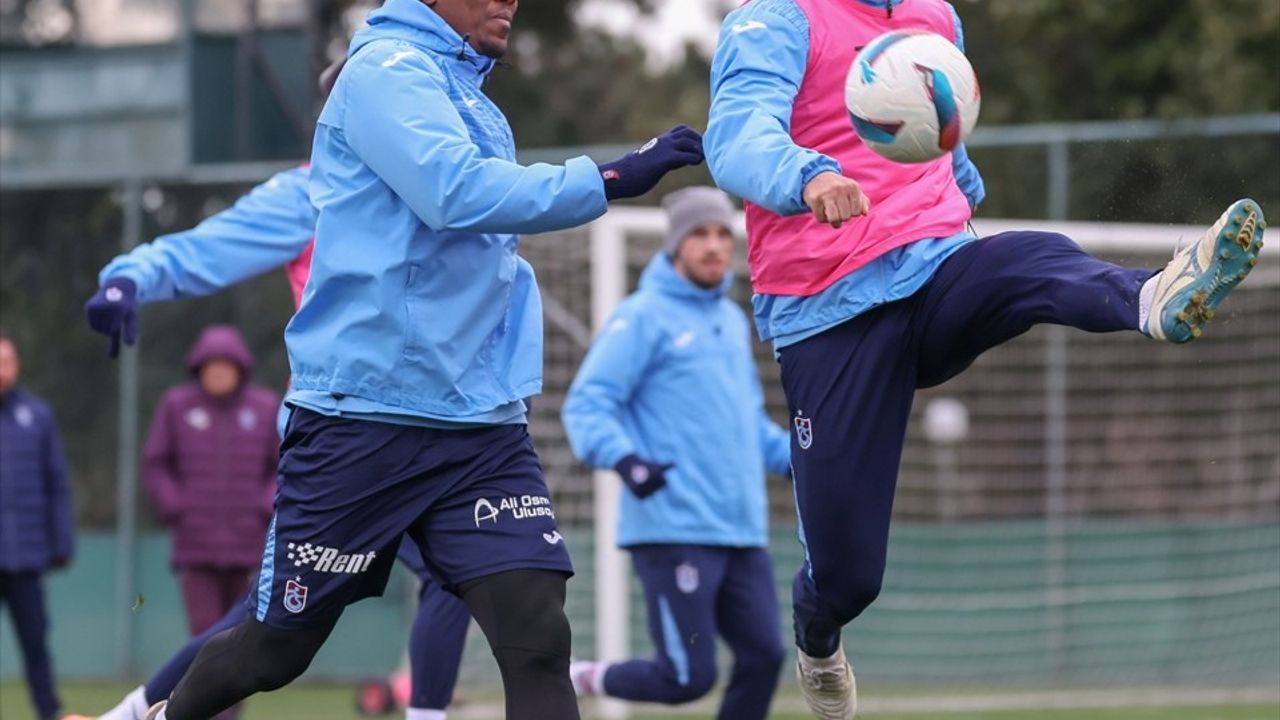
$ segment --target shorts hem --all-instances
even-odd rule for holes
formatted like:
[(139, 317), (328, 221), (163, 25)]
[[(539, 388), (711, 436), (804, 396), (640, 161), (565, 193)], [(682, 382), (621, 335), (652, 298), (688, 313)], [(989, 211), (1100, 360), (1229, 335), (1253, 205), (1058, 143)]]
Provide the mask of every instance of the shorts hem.
[(495, 565), (456, 576), (442, 583), (443, 587), (453, 592), (459, 585), (491, 575), (514, 570), (550, 570), (564, 573), (568, 577), (572, 577), (575, 573), (571, 563), (562, 563), (531, 561), (512, 561)]

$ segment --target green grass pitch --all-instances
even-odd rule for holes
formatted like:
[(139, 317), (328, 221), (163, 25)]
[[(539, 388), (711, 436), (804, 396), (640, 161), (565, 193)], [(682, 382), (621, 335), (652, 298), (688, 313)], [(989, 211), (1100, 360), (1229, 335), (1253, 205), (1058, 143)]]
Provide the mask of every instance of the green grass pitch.
[[(1157, 707), (1063, 710), (1033, 710), (968, 713), (860, 713), (859, 720), (1280, 720), (1280, 704)], [(354, 692), (351, 686), (303, 685), (256, 697), (248, 703), (241, 720), (356, 720), (361, 717), (354, 711)], [(103, 712), (130, 689), (127, 685), (100, 683), (64, 683), (60, 688), (67, 712)], [(33, 720), (24, 685), (13, 680), (0, 683), (0, 717), (4, 720)], [(487, 696), (450, 712), (450, 720), (500, 720), (501, 714), (490, 689)], [(689, 720), (712, 717), (712, 710), (687, 715), (669, 711), (655, 713), (643, 706), (636, 706), (633, 720)], [(776, 720), (806, 720), (807, 715), (778, 712), (771, 716)], [(784, 705), (794, 708), (797, 698), (787, 696)], [(590, 718), (588, 702), (585, 706), (584, 720)], [(404, 715), (394, 714), (384, 717), (398, 719)], [(790, 691), (784, 684), (782, 692)]]

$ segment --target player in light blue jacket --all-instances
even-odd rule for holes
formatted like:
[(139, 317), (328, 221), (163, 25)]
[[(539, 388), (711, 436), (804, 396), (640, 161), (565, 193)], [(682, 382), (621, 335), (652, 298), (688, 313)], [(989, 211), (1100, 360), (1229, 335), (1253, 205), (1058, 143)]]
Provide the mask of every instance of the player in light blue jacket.
[[(122, 340), (132, 343), (136, 336), (139, 304), (207, 295), (277, 267), (286, 269), (295, 301), (299, 301), (310, 270), (315, 219), (309, 196), (309, 167), (305, 165), (280, 172), (254, 188), (232, 206), (203, 220), (194, 228), (161, 236), (111, 260), (100, 273), (100, 288), (85, 305), (90, 327), (109, 336), (113, 355)], [(443, 720), (453, 694), (471, 615), (461, 601), (443, 590), (427, 569), (418, 547), (406, 539), (399, 548), (399, 557), (420, 581), (419, 604), (409, 641), (411, 683), (405, 711), (409, 720), (427, 717)], [(168, 697), (205, 642), (214, 635), (241, 623), (248, 614), (244, 603), (235, 603), (219, 622), (184, 645), (146, 683), (128, 694), (116, 707), (99, 716), (99, 720), (141, 720), (152, 705)], [(532, 276), (532, 268), (521, 258), (519, 272)], [(282, 437), (287, 413), (283, 407), (278, 429)], [(530, 332), (541, 335), (541, 324), (529, 328)], [(330, 87), (322, 80), (323, 91)]]
[(537, 393), (541, 384), (541, 337), (528, 330), (540, 321), (540, 299), (532, 274), (519, 272), (516, 235), (573, 227), (600, 216), (610, 200), (644, 194), (668, 171), (702, 161), (700, 135), (677, 127), (616, 161), (599, 166), (584, 156), (562, 165), (518, 166), (508, 121), (480, 88), (505, 49), (518, 4), (515, 0), (387, 0), (352, 41), (347, 62), (319, 118), (313, 147), (310, 195), (318, 214), (312, 268), (300, 308), (285, 331), (294, 386), (285, 401), (293, 408), (282, 449), (276, 507), (248, 620), (207, 642), (165, 706), (155, 708), (149, 720), (197, 720), (214, 714), (257, 692), (281, 687), (303, 672), (350, 603), (382, 593), (402, 534), (410, 535), (445, 588), (461, 597), (486, 635), (502, 672), (509, 720), (579, 717), (568, 674), (569, 628), (563, 609), (566, 578), (573, 572), (526, 426), (524, 398)]
[(767, 546), (767, 500), (764, 471), (789, 474), (789, 436), (766, 415), (746, 316), (729, 297), (733, 207), (725, 194), (712, 188), (694, 186), (666, 197), (669, 225), (666, 245), (644, 271), (639, 290), (622, 303), (590, 350), (565, 400), (562, 416), (574, 453), (590, 466), (616, 469), (631, 492), (621, 498), (618, 544), (628, 549), (646, 594), (655, 658), (611, 664), (578, 662), (571, 671), (578, 693), (673, 704), (693, 701), (710, 691), (716, 676), (715, 634), (723, 637), (736, 657), (718, 717), (727, 720), (766, 718), (783, 656), (778, 605)]

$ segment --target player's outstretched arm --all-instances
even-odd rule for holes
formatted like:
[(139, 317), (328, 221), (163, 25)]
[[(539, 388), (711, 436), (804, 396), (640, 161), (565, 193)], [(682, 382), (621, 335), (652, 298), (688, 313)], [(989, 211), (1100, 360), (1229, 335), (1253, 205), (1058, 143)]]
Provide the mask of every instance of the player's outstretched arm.
[(607, 208), (604, 184), (596, 164), (584, 156), (571, 159), (563, 166), (537, 163), (526, 167), (507, 160), (483, 156), (449, 94), (446, 76), (428, 56), (396, 44), (372, 43), (350, 58), (335, 89), (335, 97), (343, 98), (338, 110), (321, 114), (321, 132), (339, 132), (359, 158), (403, 199), (424, 224), (436, 230), (503, 233), (533, 233), (575, 227), (601, 216)]
[(284, 171), (258, 186), (231, 207), (208, 218), (191, 230), (165, 235), (113, 259), (99, 274), (100, 287), (84, 306), (90, 327), (112, 339), (108, 354), (115, 358), (121, 341), (132, 345), (137, 333), (137, 306), (142, 303), (207, 295), (287, 263), (299, 255), (314, 236), (315, 216), (308, 194), (309, 169), (302, 167)]
[(789, 135), (793, 104), (805, 73), (809, 50), (808, 21), (793, 1), (757, 0), (729, 14), (723, 23), (711, 70), (711, 106), (704, 145), (710, 170), (720, 188), (779, 214), (790, 215), (810, 211), (803, 189), (819, 174), (842, 172), (839, 163), (830, 157), (795, 144)]
[(702, 137), (696, 130), (681, 124), (653, 138), (642, 146), (618, 159), (599, 166), (608, 200), (638, 197), (652, 190), (667, 172), (682, 167), (701, 164), (704, 159)]
[(309, 169), (304, 166), (280, 172), (242, 197), (231, 207), (207, 218), (194, 228), (160, 237), (112, 260), (99, 274), (100, 283), (114, 277), (127, 277), (136, 283), (139, 302), (143, 303), (210, 294), (267, 271), (278, 268), (297, 257), (314, 237), (315, 216), (308, 193)]

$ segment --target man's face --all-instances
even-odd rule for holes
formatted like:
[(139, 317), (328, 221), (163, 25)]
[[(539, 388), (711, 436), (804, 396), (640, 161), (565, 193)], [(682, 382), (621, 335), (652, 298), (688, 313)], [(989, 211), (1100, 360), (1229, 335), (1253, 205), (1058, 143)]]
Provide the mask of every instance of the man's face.
[(200, 367), (199, 380), (205, 392), (214, 397), (221, 397), (231, 394), (240, 385), (241, 377), (241, 371), (239, 366), (230, 360), (218, 358), (210, 360)]
[(9, 339), (0, 339), (0, 394), (6, 393), (16, 385), (20, 372), (20, 364), (16, 348)]
[(458, 33), (467, 37), (470, 44), (479, 54), (492, 58), (500, 58), (505, 54), (512, 25), (519, 4), (518, 0), (423, 0)]
[(706, 288), (716, 288), (723, 280), (731, 265), (734, 243), (734, 236), (728, 228), (715, 223), (707, 223), (691, 231), (680, 244), (674, 263), (677, 272), (699, 286)]

